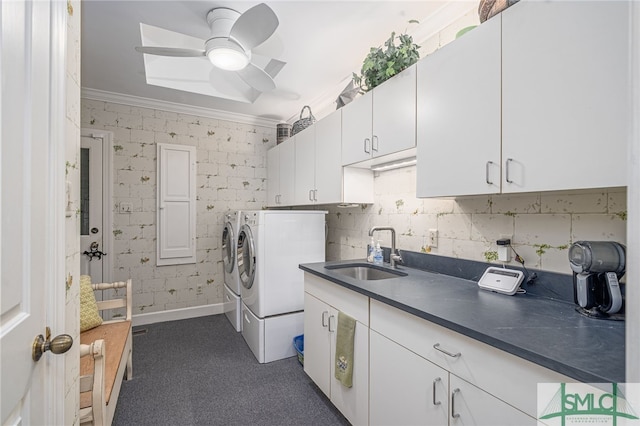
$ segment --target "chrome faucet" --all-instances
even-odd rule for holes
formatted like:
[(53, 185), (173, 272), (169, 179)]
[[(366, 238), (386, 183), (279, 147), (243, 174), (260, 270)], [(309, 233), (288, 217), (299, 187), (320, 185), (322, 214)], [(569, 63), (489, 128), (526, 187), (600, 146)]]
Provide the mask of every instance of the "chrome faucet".
[(396, 251), (396, 236), (395, 229), (392, 227), (374, 226), (370, 228), (368, 235), (372, 237), (374, 232), (379, 231), (387, 230), (391, 231), (391, 243), (390, 264), (392, 268), (396, 268), (396, 262), (402, 262), (402, 258)]

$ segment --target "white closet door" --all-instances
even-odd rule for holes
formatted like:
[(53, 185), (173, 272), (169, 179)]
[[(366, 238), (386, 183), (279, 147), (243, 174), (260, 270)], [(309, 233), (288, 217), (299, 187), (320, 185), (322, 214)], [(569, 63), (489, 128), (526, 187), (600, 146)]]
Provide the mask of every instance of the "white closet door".
[(195, 147), (169, 144), (158, 144), (157, 191), (158, 203), (157, 226), (157, 265), (196, 263), (195, 225), (196, 217), (195, 210), (196, 204), (195, 187), (196, 151)]

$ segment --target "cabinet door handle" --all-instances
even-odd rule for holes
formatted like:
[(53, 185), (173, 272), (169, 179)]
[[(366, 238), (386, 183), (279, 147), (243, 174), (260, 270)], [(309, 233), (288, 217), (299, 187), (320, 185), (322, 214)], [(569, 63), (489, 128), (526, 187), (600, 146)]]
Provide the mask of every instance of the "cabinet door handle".
[(310, 189), (308, 195), (309, 201), (313, 201), (313, 195), (312, 197), (313, 191), (314, 190)]
[(317, 189), (314, 189), (313, 192), (313, 201), (318, 201), (317, 198)]
[(492, 161), (487, 161), (486, 163), (486, 167), (485, 174), (486, 172), (485, 180), (486, 178), (486, 183), (492, 185), (493, 183), (490, 179), (489, 175), (490, 171), (490, 166), (494, 164)]
[(364, 141), (364, 152), (369, 154), (371, 152), (369, 147), (370, 141), (370, 139), (369, 138), (365, 138)]
[(507, 183), (513, 183), (513, 182), (510, 178), (510, 168), (509, 166), (512, 161), (513, 163), (513, 159), (512, 158), (508, 158), (505, 163), (505, 169), (506, 175), (505, 179)]
[(322, 327), (327, 327), (328, 325), (328, 311), (323, 311), (322, 314)]
[[(335, 332), (335, 317), (334, 315), (330, 315), (328, 321), (328, 331), (331, 332)], [(332, 318), (334, 321), (334, 326), (332, 330), (332, 327)]]
[(378, 152), (379, 144), (378, 137), (375, 135), (373, 135), (372, 140), (372, 150)]
[(432, 385), (432, 401), (434, 406), (440, 405), (441, 403), (441, 401), (436, 401), (436, 387), (437, 383), (441, 381), (441, 378), (439, 377), (435, 379), (434, 378)]
[(451, 395), (451, 414), (452, 418), (456, 418), (460, 417), (460, 414), (455, 412), (455, 398), (456, 394), (460, 392), (460, 390), (461, 389), (458, 388), (454, 389)]
[(433, 348), (451, 357), (456, 358), (461, 356), (461, 353), (459, 352), (454, 354), (454, 353), (448, 351), (441, 348), (439, 343), (437, 343), (433, 345)]

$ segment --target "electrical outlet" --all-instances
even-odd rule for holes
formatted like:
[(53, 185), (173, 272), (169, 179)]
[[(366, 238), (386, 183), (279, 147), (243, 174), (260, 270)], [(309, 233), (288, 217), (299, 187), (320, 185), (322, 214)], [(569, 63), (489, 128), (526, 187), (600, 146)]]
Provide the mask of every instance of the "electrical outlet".
[(132, 211), (132, 203), (127, 203), (121, 202), (119, 205), (119, 213), (131, 213)]
[(437, 247), (438, 245), (438, 230), (436, 229), (429, 229), (429, 240), (428, 245), (433, 248)]

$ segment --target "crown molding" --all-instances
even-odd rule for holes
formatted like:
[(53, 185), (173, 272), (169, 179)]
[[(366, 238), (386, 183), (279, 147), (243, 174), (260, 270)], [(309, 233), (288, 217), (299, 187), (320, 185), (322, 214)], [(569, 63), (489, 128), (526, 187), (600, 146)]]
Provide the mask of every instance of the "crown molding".
[(141, 97), (106, 91), (88, 88), (82, 88), (81, 93), (81, 98), (139, 107), (159, 110), (210, 118), (245, 124), (276, 128), (275, 127), (282, 120), (267, 119), (249, 115), (183, 104), (172, 102)]

